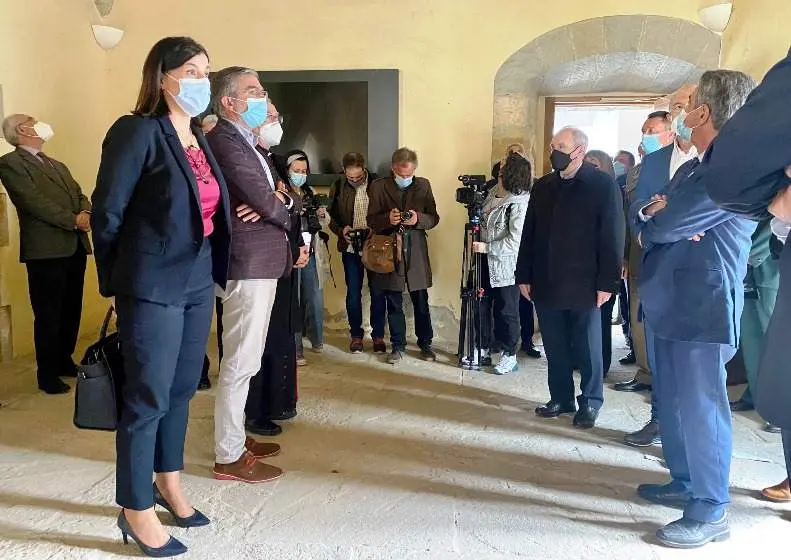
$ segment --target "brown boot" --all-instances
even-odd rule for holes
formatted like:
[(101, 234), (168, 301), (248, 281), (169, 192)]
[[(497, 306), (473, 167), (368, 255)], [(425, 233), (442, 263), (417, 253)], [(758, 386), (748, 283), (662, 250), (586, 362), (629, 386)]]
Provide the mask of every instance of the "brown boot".
[(350, 345), (350, 353), (355, 354), (363, 353), (364, 349), (363, 339), (356, 337), (352, 337)]
[(279, 444), (264, 442), (259, 442), (251, 437), (247, 437), (245, 443), (245, 449), (249, 452), (257, 459), (259, 459), (276, 456), (280, 454), (281, 448)]
[(241, 458), (232, 464), (221, 464), (215, 463), (213, 472), (215, 479), (220, 480), (240, 481), (250, 483), (259, 483), (266, 482), (277, 479), (283, 474), (282, 470), (274, 466), (258, 462), (256, 458), (249, 451), (245, 451)]
[(774, 486), (763, 489), (761, 493), (763, 497), (770, 501), (780, 503), (791, 502), (791, 488), (789, 485), (789, 478)]

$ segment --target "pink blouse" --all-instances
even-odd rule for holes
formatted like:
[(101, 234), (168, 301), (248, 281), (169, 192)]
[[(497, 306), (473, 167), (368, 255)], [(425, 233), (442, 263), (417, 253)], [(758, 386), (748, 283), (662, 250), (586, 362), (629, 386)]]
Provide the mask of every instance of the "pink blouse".
[(212, 219), (217, 209), (220, 199), (220, 187), (207, 160), (205, 155), (201, 149), (197, 147), (190, 147), (185, 149), (186, 155), (197, 181), (200, 195), (204, 233), (204, 237), (208, 237), (214, 230), (214, 225)]

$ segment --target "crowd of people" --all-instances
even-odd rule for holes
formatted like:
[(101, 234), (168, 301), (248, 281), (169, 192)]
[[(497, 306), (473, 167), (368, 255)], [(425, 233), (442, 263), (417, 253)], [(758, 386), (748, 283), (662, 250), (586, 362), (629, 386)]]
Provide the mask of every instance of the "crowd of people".
[[(362, 289), (367, 274), (370, 297), (371, 350), (395, 365), (404, 358), (407, 342), (403, 292), (410, 293), (420, 358), (436, 361), (428, 290), (433, 285), (427, 233), (440, 222), (430, 180), (417, 176), (418, 154), (405, 147), (393, 152), (390, 173), (380, 177), (368, 170), (363, 154), (349, 152), (342, 160), (343, 174), (332, 184), (328, 206), (311, 215), (310, 161), (304, 150), (273, 154), (283, 135), (283, 120), (255, 70), (234, 66), (211, 73), (207, 49), (188, 37), (159, 40), (146, 58), (136, 107), (113, 124), (104, 140), (96, 187), (89, 202), (65, 166), (42, 152), (53, 128), (29, 115), (10, 115), (3, 123), (3, 134), (16, 150), (0, 159), (0, 176), (21, 218), (21, 260), (26, 264), (33, 312), (39, 389), (52, 395), (69, 392), (62, 376), (72, 376), (87, 255), (94, 251), (100, 290), (116, 311), (125, 371), (122, 412), (116, 437), (118, 528), (151, 557), (186, 553), (187, 546), (170, 536), (154, 512), (155, 503), (168, 510), (179, 527), (198, 527), (210, 523), (183, 491), (181, 479), (189, 403), (197, 389), (210, 387), (206, 347), (215, 311), (221, 363), (214, 410), (216, 480), (262, 483), (279, 478), (283, 471), (263, 461), (280, 453), (281, 446), (246, 435), (278, 436), (281, 422), (297, 415), (297, 367), (304, 362), (303, 335), (316, 353), (323, 349), (323, 293), (330, 252), (325, 226), (335, 233), (344, 271), (351, 354), (365, 352)], [(630, 353), (620, 362), (638, 364), (636, 378), (612, 386), (618, 391), (652, 391), (650, 422), (624, 439), (630, 446), (662, 445), (671, 481), (664, 485), (641, 484), (637, 495), (651, 502), (681, 508), (684, 516), (656, 532), (667, 547), (692, 548), (730, 536), (726, 511), (732, 442), (731, 413), (757, 407), (771, 430), (781, 430), (791, 473), (791, 422), (782, 346), (791, 306), (780, 289), (782, 248), (791, 226), (791, 159), (781, 141), (788, 120), (781, 104), (791, 82), (791, 53), (753, 94), (756, 83), (742, 72), (715, 70), (672, 94), (669, 109), (652, 112), (643, 124), (639, 164), (631, 153), (589, 150), (587, 135), (572, 126), (556, 132), (549, 147), (553, 171), (536, 180), (524, 147), (514, 143), (492, 169), (493, 183), (481, 208), (481, 238), (471, 248), (480, 258), (484, 298), (480, 356), (466, 356), (502, 376), (518, 370), (518, 350), (535, 359), (542, 356), (532, 343), (535, 311), (548, 363), (549, 401), (534, 412), (544, 419), (572, 413), (574, 427), (594, 428), (604, 401), (604, 381), (612, 359), (612, 319), (618, 295)], [(725, 366), (741, 347), (750, 387), (738, 401), (728, 403)], [(763, 491), (768, 499), (791, 502), (788, 479)], [(581, 371), (579, 396), (574, 386), (574, 369)], [(744, 165), (744, 150), (757, 152), (749, 165)], [(389, 326), (390, 352), (385, 341), (385, 322)], [(381, 260), (373, 267), (368, 249)]]

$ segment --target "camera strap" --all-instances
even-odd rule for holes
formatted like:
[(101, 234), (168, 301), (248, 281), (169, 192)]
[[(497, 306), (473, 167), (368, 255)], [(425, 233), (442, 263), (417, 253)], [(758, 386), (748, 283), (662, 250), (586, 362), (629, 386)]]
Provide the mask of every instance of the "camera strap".
[[(402, 238), (402, 258), (404, 265), (404, 275), (406, 279), (409, 268), (411, 253), (411, 230), (402, 226), (399, 228)], [(401, 191), (401, 200), (400, 209), (402, 212), (406, 210), (406, 197), (408, 188)], [(394, 243), (394, 250), (397, 250), (398, 242)]]

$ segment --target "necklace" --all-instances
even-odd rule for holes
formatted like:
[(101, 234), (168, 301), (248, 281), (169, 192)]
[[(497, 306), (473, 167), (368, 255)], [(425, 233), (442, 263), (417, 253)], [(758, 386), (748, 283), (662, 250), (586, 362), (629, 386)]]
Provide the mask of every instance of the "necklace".
[(187, 147), (185, 151), (186, 156), (198, 180), (202, 181), (204, 184), (208, 184), (211, 178), (209, 174), (203, 171), (208, 166), (205, 157), (202, 151), (195, 147)]

